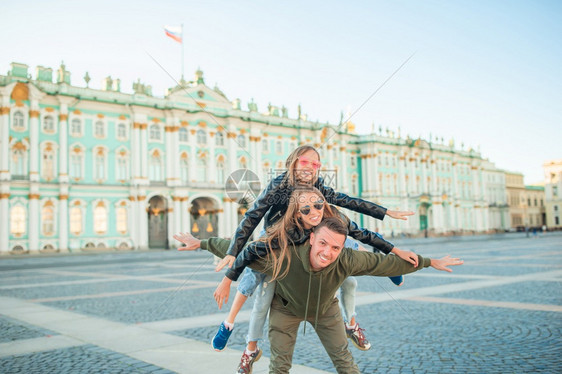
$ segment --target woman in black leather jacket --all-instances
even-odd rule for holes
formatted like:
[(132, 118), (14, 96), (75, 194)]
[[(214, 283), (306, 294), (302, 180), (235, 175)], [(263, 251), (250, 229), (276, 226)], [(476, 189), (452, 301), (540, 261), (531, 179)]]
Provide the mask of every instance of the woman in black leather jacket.
[(286, 211), (289, 203), (289, 197), (296, 186), (302, 185), (315, 187), (319, 189), (328, 203), (382, 220), (387, 215), (392, 218), (406, 220), (407, 216), (415, 214), (410, 211), (392, 211), (371, 202), (358, 198), (351, 197), (343, 193), (334, 191), (331, 187), (325, 186), (324, 181), (318, 174), (321, 166), (320, 157), (315, 148), (309, 145), (303, 145), (294, 150), (286, 160), (286, 171), (271, 181), (258, 197), (251, 209), (246, 212), (234, 235), (226, 256), (216, 267), (217, 271), (221, 270), (225, 265), (232, 266), (236, 257), (245, 245), (255, 229), (263, 218), (265, 229), (282, 217)]

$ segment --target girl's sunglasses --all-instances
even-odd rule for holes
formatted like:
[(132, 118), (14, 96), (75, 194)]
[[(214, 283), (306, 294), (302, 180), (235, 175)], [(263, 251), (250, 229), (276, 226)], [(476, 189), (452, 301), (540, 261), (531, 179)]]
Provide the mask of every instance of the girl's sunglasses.
[(302, 167), (308, 167), (309, 165), (315, 170), (316, 170), (320, 169), (322, 165), (321, 163), (316, 161), (312, 161), (308, 159), (303, 157), (299, 157), (298, 159), (299, 163)]
[[(311, 206), (307, 205), (299, 209), (300, 213), (304, 215), (308, 215), (309, 214), (311, 210)], [(324, 207), (324, 201), (320, 201), (322, 200), (315, 202), (313, 205), (314, 209), (318, 210), (322, 210)]]

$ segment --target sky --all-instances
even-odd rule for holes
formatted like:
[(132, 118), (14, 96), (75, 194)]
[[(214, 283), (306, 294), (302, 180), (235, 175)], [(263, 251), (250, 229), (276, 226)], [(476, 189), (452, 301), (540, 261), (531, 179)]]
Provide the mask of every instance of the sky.
[(218, 1), (146, 1), (3, 1), (0, 29), (0, 74), (6, 74), (12, 62), (26, 63), (34, 78), (37, 65), (58, 69), (62, 60), (70, 72), (72, 85), (85, 86), (84, 75), (89, 72), (91, 88), (101, 88), (101, 80), (108, 76), (121, 79), (121, 91), (132, 93), (132, 83), (138, 79), (152, 86), (154, 96), (164, 96), (167, 88), (174, 87), (181, 76), (182, 49), (180, 44), (165, 36), (163, 25), (184, 26), (184, 68), (186, 79), (191, 80), (197, 67), (203, 71), (206, 85), (219, 87), (229, 100), (240, 99), (244, 110), (253, 98), (260, 111), (266, 111), (268, 104), (288, 107), (290, 118), (296, 118), (298, 104), (310, 120), (338, 124), (342, 113), (351, 115), (358, 134), (366, 134), (381, 128), (412, 137), (454, 139), (456, 146), (478, 150), (499, 168), (524, 174), (526, 185), (544, 181), (542, 163), (562, 156), (562, 2), (541, 0), (345, 1)]

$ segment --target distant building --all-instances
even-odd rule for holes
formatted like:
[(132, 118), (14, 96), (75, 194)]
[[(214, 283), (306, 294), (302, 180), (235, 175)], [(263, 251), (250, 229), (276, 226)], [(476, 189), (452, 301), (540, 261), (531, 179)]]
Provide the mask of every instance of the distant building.
[(525, 186), (525, 192), (523, 198), (523, 204), (525, 215), (525, 223), (528, 227), (535, 228), (539, 228), (546, 224), (545, 203), (545, 190), (544, 186), (529, 186)]
[(524, 228), (526, 224), (525, 219), (525, 210), (524, 206), (525, 196), (525, 191), (524, 178), (523, 174), (515, 172), (506, 172), (505, 175), (506, 183), (506, 187), (508, 198), (510, 222), (510, 228)]
[(524, 179), (523, 174), (514, 172), (505, 172), (506, 184), (506, 188), (508, 197), (510, 221), (511, 221), (511, 228), (522, 230), (526, 228), (540, 227), (546, 223), (545, 208), (545, 188), (542, 186), (528, 186), (524, 185)]
[(552, 160), (544, 163), (543, 167), (545, 178), (545, 200), (546, 224), (548, 228), (561, 228), (562, 226), (561, 214), (562, 206), (562, 160)]
[(12, 63), (10, 72), (0, 80), (0, 252), (49, 250), (74, 251), (90, 248), (164, 248), (177, 245), (171, 236), (178, 231), (190, 231), (199, 237), (232, 235), (239, 221), (251, 203), (251, 196), (241, 200), (225, 192), (226, 178), (236, 169), (251, 169), (259, 176), (263, 187), (274, 174), (283, 170), (286, 156), (300, 144), (313, 144), (320, 150), (325, 180), (338, 191), (378, 202), (389, 209), (411, 209), (417, 213), (406, 222), (386, 219), (382, 222), (352, 212), (351, 217), (363, 226), (387, 235), (405, 233), (410, 235), (484, 232), (507, 229), (509, 225), (504, 173), (473, 149), (456, 148), (453, 141), (415, 139), (380, 128), (368, 135), (356, 135), (351, 121), (337, 125), (309, 121), (299, 108), (296, 118), (290, 118), (286, 107), (270, 106), (261, 113), (252, 101), (244, 111), (238, 99), (231, 101), (218, 89), (205, 85), (202, 71), (197, 71), (193, 82), (183, 82), (168, 91), (165, 97), (153, 97), (151, 86), (138, 82), (133, 85), (134, 93), (122, 93), (119, 79), (105, 78), (101, 90), (71, 85), (71, 74), (62, 64), (53, 78), (53, 69), (39, 66), (33, 80), (26, 64)]

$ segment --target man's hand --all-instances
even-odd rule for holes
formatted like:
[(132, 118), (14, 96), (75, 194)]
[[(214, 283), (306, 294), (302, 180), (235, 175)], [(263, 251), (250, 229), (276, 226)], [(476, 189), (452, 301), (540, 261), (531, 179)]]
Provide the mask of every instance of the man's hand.
[(392, 253), (414, 265), (414, 267), (418, 267), (418, 257), (414, 252), (410, 251), (405, 251), (400, 249), (396, 247), (394, 247), (391, 252)]
[(406, 220), (409, 218), (407, 217), (415, 214), (415, 212), (411, 211), (401, 211), (387, 210), (386, 213), (386, 215), (394, 219)]
[(214, 293), (214, 297), (216, 301), (219, 308), (220, 310), (222, 307), (222, 305), (224, 301), (225, 306), (228, 301), (230, 290), (231, 285), (232, 281), (229, 278), (225, 277), (223, 279), (217, 287)]
[(181, 233), (173, 235), (173, 238), (186, 245), (183, 247), (179, 247), (178, 250), (181, 251), (187, 250), (189, 251), (198, 249), (200, 246), (201, 240), (198, 239), (192, 236), (191, 234), (187, 233)]
[(447, 267), (450, 266), (462, 265), (465, 262), (457, 258), (452, 258), (448, 255), (440, 259), (431, 259), (431, 264), (430, 266), (438, 270), (447, 271), (447, 272), (451, 272), (453, 271)]
[(234, 256), (230, 255), (226, 255), (218, 264), (215, 269), (216, 272), (220, 271), (226, 265), (228, 265), (229, 268), (231, 268), (236, 258)]

